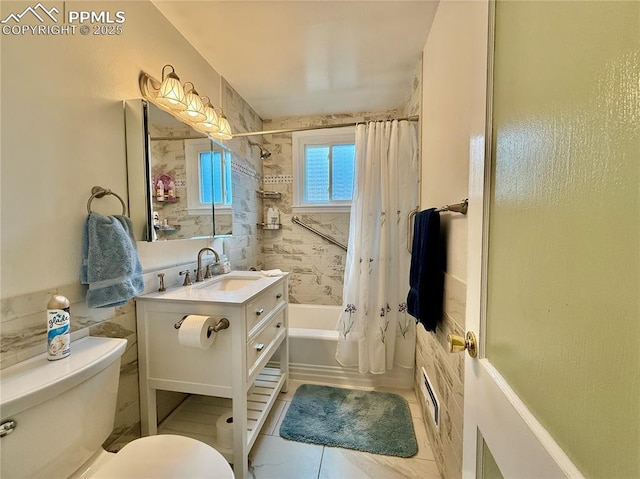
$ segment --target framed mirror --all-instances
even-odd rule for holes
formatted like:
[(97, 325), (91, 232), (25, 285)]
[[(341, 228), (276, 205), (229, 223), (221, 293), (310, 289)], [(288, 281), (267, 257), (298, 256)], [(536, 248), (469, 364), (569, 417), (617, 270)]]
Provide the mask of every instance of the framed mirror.
[(125, 118), (130, 215), (135, 229), (136, 240), (163, 241), (177, 239), (199, 239), (231, 234), (232, 205), (231, 154), (229, 150), (183, 123), (167, 112), (144, 100), (125, 101)]

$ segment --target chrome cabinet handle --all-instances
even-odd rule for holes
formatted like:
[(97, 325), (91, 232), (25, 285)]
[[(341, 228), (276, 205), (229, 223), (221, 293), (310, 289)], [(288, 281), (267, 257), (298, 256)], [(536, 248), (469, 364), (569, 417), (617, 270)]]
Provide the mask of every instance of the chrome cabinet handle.
[(4, 437), (10, 434), (15, 429), (17, 424), (14, 420), (8, 420), (6, 421), (0, 425), (0, 438)]
[(256, 311), (256, 315), (259, 316), (264, 313), (264, 308), (260, 308), (260, 309)]
[(262, 351), (264, 349), (265, 345), (263, 343), (259, 343), (254, 346), (257, 351)]

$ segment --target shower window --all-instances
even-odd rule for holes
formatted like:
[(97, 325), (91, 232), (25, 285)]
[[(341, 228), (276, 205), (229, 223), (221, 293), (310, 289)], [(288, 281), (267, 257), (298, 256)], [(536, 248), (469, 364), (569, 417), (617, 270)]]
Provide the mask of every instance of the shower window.
[(353, 127), (316, 130), (293, 133), (293, 155), (295, 172), (294, 191), (295, 200), (294, 209), (302, 210), (349, 211), (352, 201), (355, 172), (355, 131)]
[(188, 211), (192, 214), (200, 214), (211, 211), (211, 205), (214, 204), (217, 211), (231, 208), (232, 195), (231, 168), (230, 154), (219, 149), (212, 150), (210, 140), (205, 139), (199, 140), (185, 140), (185, 149), (187, 176), (188, 180), (187, 187)]

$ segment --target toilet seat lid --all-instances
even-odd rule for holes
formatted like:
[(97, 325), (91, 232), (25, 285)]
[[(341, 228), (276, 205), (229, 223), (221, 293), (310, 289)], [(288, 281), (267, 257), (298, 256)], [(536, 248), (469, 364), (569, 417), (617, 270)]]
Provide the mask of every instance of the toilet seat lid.
[(91, 477), (96, 479), (133, 478), (205, 478), (233, 479), (234, 475), (230, 466), (223, 456), (216, 450), (203, 442), (188, 437), (173, 435), (156, 435), (137, 439), (126, 445), (116, 454), (114, 458), (96, 471)]

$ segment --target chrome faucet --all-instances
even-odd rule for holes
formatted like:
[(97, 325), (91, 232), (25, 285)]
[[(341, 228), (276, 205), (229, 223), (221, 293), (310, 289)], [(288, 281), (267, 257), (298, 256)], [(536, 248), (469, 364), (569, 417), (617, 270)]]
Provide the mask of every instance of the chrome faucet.
[(208, 247), (204, 247), (198, 252), (197, 259), (196, 282), (203, 282), (202, 259), (202, 255), (206, 250), (214, 254), (216, 263), (218, 263), (220, 260), (219, 254), (212, 248)]

